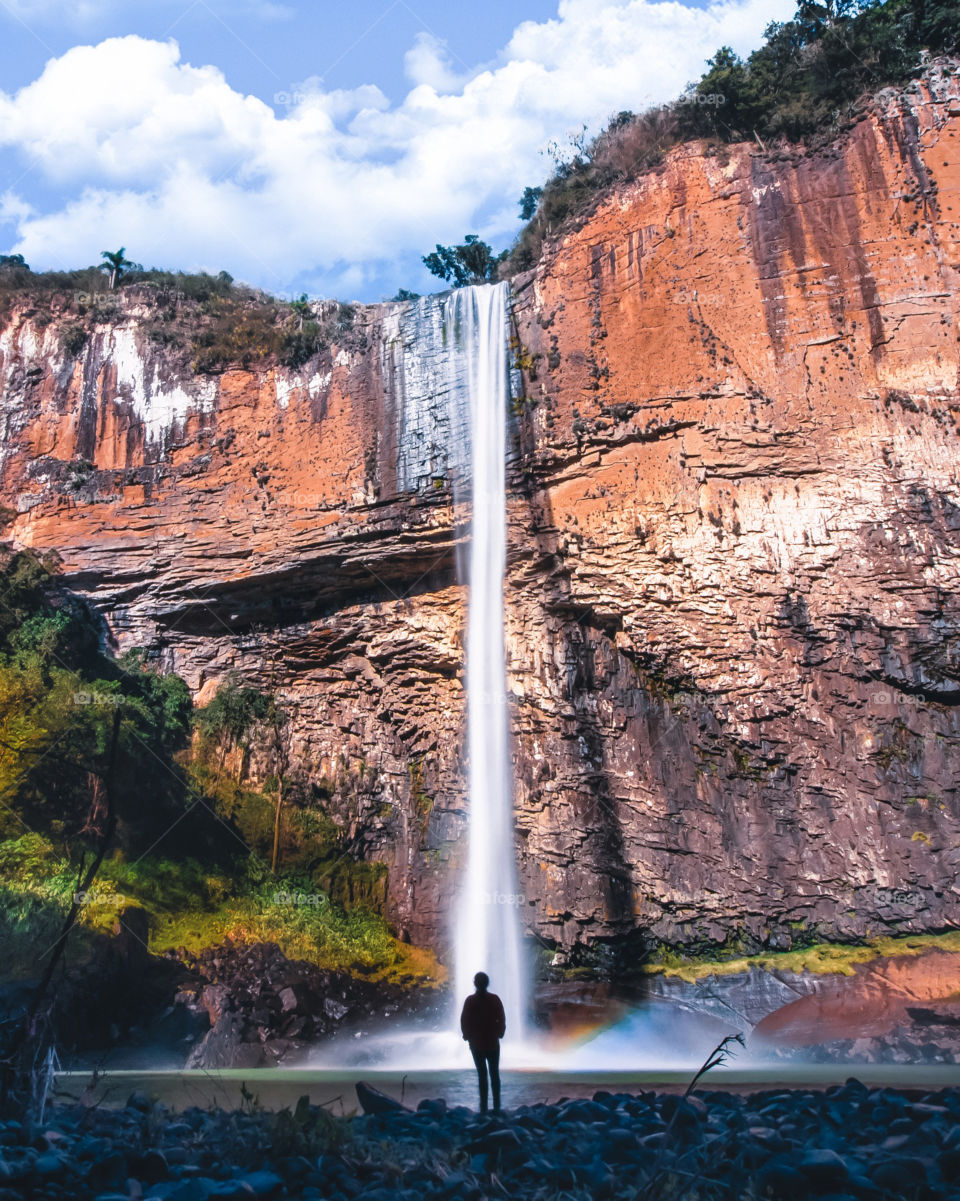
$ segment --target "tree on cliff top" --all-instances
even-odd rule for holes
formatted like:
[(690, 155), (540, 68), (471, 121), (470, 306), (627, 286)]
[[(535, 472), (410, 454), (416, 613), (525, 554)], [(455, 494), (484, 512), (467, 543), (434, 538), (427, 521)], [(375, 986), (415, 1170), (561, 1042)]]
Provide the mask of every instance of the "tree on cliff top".
[(496, 256), (491, 247), (475, 234), (467, 234), (461, 244), (454, 246), (443, 246), (437, 243), (435, 252), (423, 257), (423, 262), (433, 275), (458, 287), (493, 281), (498, 278), (499, 266), (506, 258), (506, 251)]
[(100, 265), (100, 269), (110, 272), (109, 288), (113, 289), (127, 270), (142, 270), (141, 266), (125, 258), (125, 247), (121, 247), (118, 251), (113, 252), (107, 251), (101, 251), (101, 257), (104, 261)]

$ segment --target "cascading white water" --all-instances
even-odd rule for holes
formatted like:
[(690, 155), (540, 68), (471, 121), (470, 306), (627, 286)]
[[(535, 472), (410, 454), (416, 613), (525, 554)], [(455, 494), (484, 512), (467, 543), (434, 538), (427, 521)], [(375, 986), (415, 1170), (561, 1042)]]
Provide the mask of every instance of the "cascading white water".
[(467, 873), (456, 913), (454, 930), (455, 982), (458, 1004), (473, 989), (472, 978), (481, 969), (491, 977), (491, 990), (501, 995), (507, 1015), (507, 1041), (521, 1040), (525, 1023), (527, 984), (521, 946), (521, 918), (515, 866), (512, 781), (509, 758), (504, 629), (504, 582), (506, 551), (506, 420), (510, 383), (507, 349), (507, 284), (465, 287), (449, 297), (446, 323), (448, 352), (457, 363), (452, 369), (458, 378), (465, 358), (468, 407), (471, 534), (467, 568), (468, 614), (466, 649), (467, 732), (469, 796), (469, 835)]
[[(457, 569), (468, 590), (466, 666), (469, 839), (466, 870), (453, 914), (454, 986), (457, 1009), (471, 989), (473, 974), (486, 970), (507, 1011), (506, 1068), (560, 1070), (678, 1068), (702, 1062), (704, 1052), (717, 1043), (716, 1031), (697, 1016), (694, 1031), (672, 1039), (677, 1019), (673, 1010), (630, 1015), (586, 1043), (523, 1035), (532, 980), (522, 950), (522, 921), (517, 896), (504, 637), (504, 588), (506, 537), (506, 429), (510, 390), (506, 285), (486, 285), (393, 306), (385, 319), (380, 364), (397, 424), (382, 431), (386, 445), (395, 445), (397, 490), (422, 493), (452, 479), (457, 513), (472, 508), (471, 539)], [(451, 1022), (443, 1030), (392, 1021), (375, 1031), (357, 1031), (318, 1050), (313, 1067), (416, 1072), (439, 1067), (468, 1071), (471, 1057)]]

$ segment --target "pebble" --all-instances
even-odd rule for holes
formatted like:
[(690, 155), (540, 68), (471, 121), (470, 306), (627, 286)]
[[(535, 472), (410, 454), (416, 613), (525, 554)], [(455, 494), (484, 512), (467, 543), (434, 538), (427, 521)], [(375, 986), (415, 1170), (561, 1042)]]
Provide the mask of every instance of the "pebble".
[(760, 1092), (745, 1097), (705, 1090), (684, 1100), (675, 1095), (596, 1093), (593, 1098), (524, 1106), (503, 1115), (479, 1115), (436, 1098), (421, 1102), (415, 1112), (401, 1108), (333, 1121), (304, 1098), (292, 1123), (269, 1113), (220, 1113), (192, 1108), (173, 1116), (134, 1093), (122, 1110), (53, 1108), (42, 1132), (17, 1122), (0, 1123), (0, 1196), (5, 1201), (121, 1201), (401, 1201), (480, 1201), (485, 1197), (507, 1197), (522, 1201), (563, 1192), (615, 1201), (628, 1179), (647, 1196), (663, 1195), (673, 1167), (710, 1181), (710, 1201), (794, 1201), (880, 1201), (917, 1195), (928, 1201), (960, 1201), (960, 1089), (907, 1094), (850, 1083), (824, 1092)]

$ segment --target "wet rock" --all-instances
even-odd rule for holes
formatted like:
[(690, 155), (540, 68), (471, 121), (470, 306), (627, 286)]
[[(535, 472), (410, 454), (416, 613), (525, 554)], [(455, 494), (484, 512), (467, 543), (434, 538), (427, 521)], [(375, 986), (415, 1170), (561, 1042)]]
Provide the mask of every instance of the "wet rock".
[(344, 973), (327, 971), (307, 962), (289, 960), (275, 944), (236, 944), (228, 942), (194, 956), (183, 957), (194, 979), (195, 1005), (207, 1011), (212, 1026), (190, 1053), (186, 1066), (196, 1068), (263, 1067), (290, 1061), (315, 1042), (331, 1034), (347, 1021), (369, 1024), (387, 1011), (413, 1013), (424, 1004), (423, 996), (383, 983), (374, 984)]
[(447, 1113), (447, 1104), (445, 1099), (440, 1098), (438, 1099), (425, 1099), (420, 1102), (417, 1107), (417, 1112), (430, 1117), (441, 1118)]
[(870, 1179), (877, 1185), (896, 1194), (908, 1195), (917, 1191), (926, 1185), (928, 1180), (928, 1169), (926, 1163), (919, 1159), (905, 1156), (891, 1158), (872, 1167), (869, 1172)]
[(248, 1187), (256, 1197), (269, 1198), (277, 1194), (284, 1186), (283, 1178), (273, 1172), (264, 1170), (257, 1172), (250, 1173), (240, 1178), (240, 1183)]
[(36, 1175), (42, 1178), (59, 1176), (73, 1169), (65, 1158), (54, 1152), (49, 1152), (37, 1157), (33, 1164), (33, 1170)]
[(169, 1167), (167, 1159), (163, 1152), (157, 1149), (149, 1149), (141, 1154), (135, 1155), (129, 1160), (129, 1170), (136, 1178), (149, 1184), (155, 1183), (166, 1179), (169, 1175)]
[(832, 1188), (843, 1186), (849, 1178), (849, 1170), (845, 1162), (835, 1150), (824, 1148), (812, 1148), (805, 1151), (799, 1161), (798, 1166), (800, 1171), (811, 1185), (823, 1191)]
[(809, 1193), (809, 1184), (807, 1176), (794, 1163), (784, 1160), (771, 1160), (761, 1168), (756, 1177), (758, 1193), (760, 1197), (789, 1201), (793, 1198), (806, 1198)]
[(355, 1087), (358, 1099), (365, 1114), (391, 1114), (401, 1112), (409, 1113), (410, 1111), (398, 1101), (363, 1082), (358, 1082)]

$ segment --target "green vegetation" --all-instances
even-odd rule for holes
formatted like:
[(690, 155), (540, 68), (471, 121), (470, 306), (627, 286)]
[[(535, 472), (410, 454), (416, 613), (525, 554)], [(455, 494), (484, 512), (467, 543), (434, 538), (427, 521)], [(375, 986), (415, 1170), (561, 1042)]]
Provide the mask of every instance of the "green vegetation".
[[(58, 582), (55, 561), (7, 551), (0, 559), (0, 944), (4, 945), (6, 974), (32, 978), (70, 926), (65, 963), (82, 961), (129, 907), (146, 911), (152, 951), (183, 947), (195, 952), (224, 940), (270, 940), (291, 956), (377, 979), (437, 978), (440, 972), (431, 954), (396, 941), (381, 914), (386, 892), (386, 867), (364, 861), (326, 808), (335, 798), (349, 806), (369, 780), (349, 775), (312, 785), (306, 766), (289, 761), (285, 708), (275, 697), (230, 679), (205, 708), (193, 713), (188, 689), (178, 676), (159, 674), (139, 652), (113, 659), (101, 650), (101, 629), (86, 607)], [(269, 775), (259, 791), (246, 782), (247, 753), (266, 755)]]
[(423, 262), (434, 276), (459, 287), (498, 279), (500, 264), (506, 259), (507, 251), (496, 256), (489, 245), (481, 240), (476, 234), (467, 234), (463, 243), (453, 246), (444, 246), (437, 244), (434, 252), (423, 257)]
[[(356, 306), (335, 302), (311, 303), (304, 294), (287, 304), (253, 288), (237, 285), (229, 274), (187, 273), (143, 268), (126, 260), (124, 250), (106, 253), (103, 265), (65, 272), (32, 272), (21, 256), (3, 256), (0, 260), (0, 321), (9, 314), (15, 301), (27, 298), (37, 306), (33, 319), (39, 326), (60, 322), (60, 347), (67, 355), (78, 356), (95, 326), (117, 320), (127, 295), (151, 310), (142, 325), (147, 336), (159, 344), (188, 351), (197, 373), (216, 374), (234, 367), (248, 368), (278, 364), (296, 369), (335, 344), (362, 343), (363, 334), (355, 328)], [(101, 267), (112, 274), (105, 279)]]
[[(27, 553), (0, 555), (0, 800), (0, 836), (19, 835), (23, 828), (47, 830), (61, 841), (89, 850), (103, 835), (105, 776), (111, 775), (118, 798), (116, 842), (123, 850), (141, 850), (183, 810), (183, 783), (171, 761), (174, 749), (185, 739), (191, 718), (188, 689), (178, 677), (155, 674), (136, 654), (114, 661), (100, 651), (98, 625), (80, 601), (56, 585), (50, 560), (42, 561)], [(161, 764), (168, 769), (145, 771), (145, 764)]]
[(101, 257), (103, 261), (100, 265), (100, 269), (109, 272), (109, 289), (113, 290), (124, 274), (129, 270), (142, 270), (142, 266), (136, 264), (125, 258), (125, 248), (121, 247), (118, 251), (113, 252), (107, 251), (101, 251)]
[[(275, 942), (288, 957), (307, 960), (324, 968), (360, 972), (368, 979), (393, 981), (435, 978), (440, 973), (430, 953), (395, 940), (381, 916), (361, 907), (348, 912), (330, 900), (310, 877), (273, 876), (253, 858), (221, 868), (192, 859), (172, 860), (151, 855), (131, 863), (119, 854), (105, 861), (96, 884), (84, 898), (82, 917), (69, 960), (84, 960), (98, 935), (112, 932), (122, 912), (132, 906), (145, 910), (150, 926), (149, 948), (154, 953), (180, 949), (193, 953), (224, 942)], [(5, 948), (5, 972), (13, 977), (30, 978), (36, 971), (38, 948), (51, 946), (76, 890), (76, 865), (56, 851), (52, 841), (34, 833), (0, 842), (0, 938)]]
[(557, 153), (557, 171), (542, 189), (526, 189), (520, 203), (522, 217), (531, 219), (512, 249), (505, 269), (513, 273), (535, 265), (544, 239), (557, 231), (565, 220), (584, 215), (603, 190), (659, 166), (669, 148), (687, 140), (703, 138), (715, 145), (750, 140), (769, 150), (772, 143), (810, 141), (836, 135), (857, 113), (857, 102), (864, 93), (905, 81), (917, 73), (924, 50), (935, 55), (955, 51), (960, 37), (960, 4), (955, 0), (827, 0), (822, 4), (801, 0), (792, 21), (768, 25), (763, 45), (742, 61), (729, 47), (721, 47), (708, 63), (706, 73), (677, 100), (637, 115), (621, 111), (590, 144), (575, 138), (566, 161)]
[(917, 956), (932, 948), (960, 952), (960, 932), (951, 931), (946, 933), (878, 937), (857, 945), (820, 943), (788, 951), (712, 960), (688, 958), (676, 952), (664, 950), (642, 969), (647, 974), (661, 974), (680, 978), (691, 983), (712, 975), (729, 975), (747, 971), (755, 965), (771, 971), (811, 972), (819, 974), (834, 973), (852, 976), (856, 965), (892, 956)]

